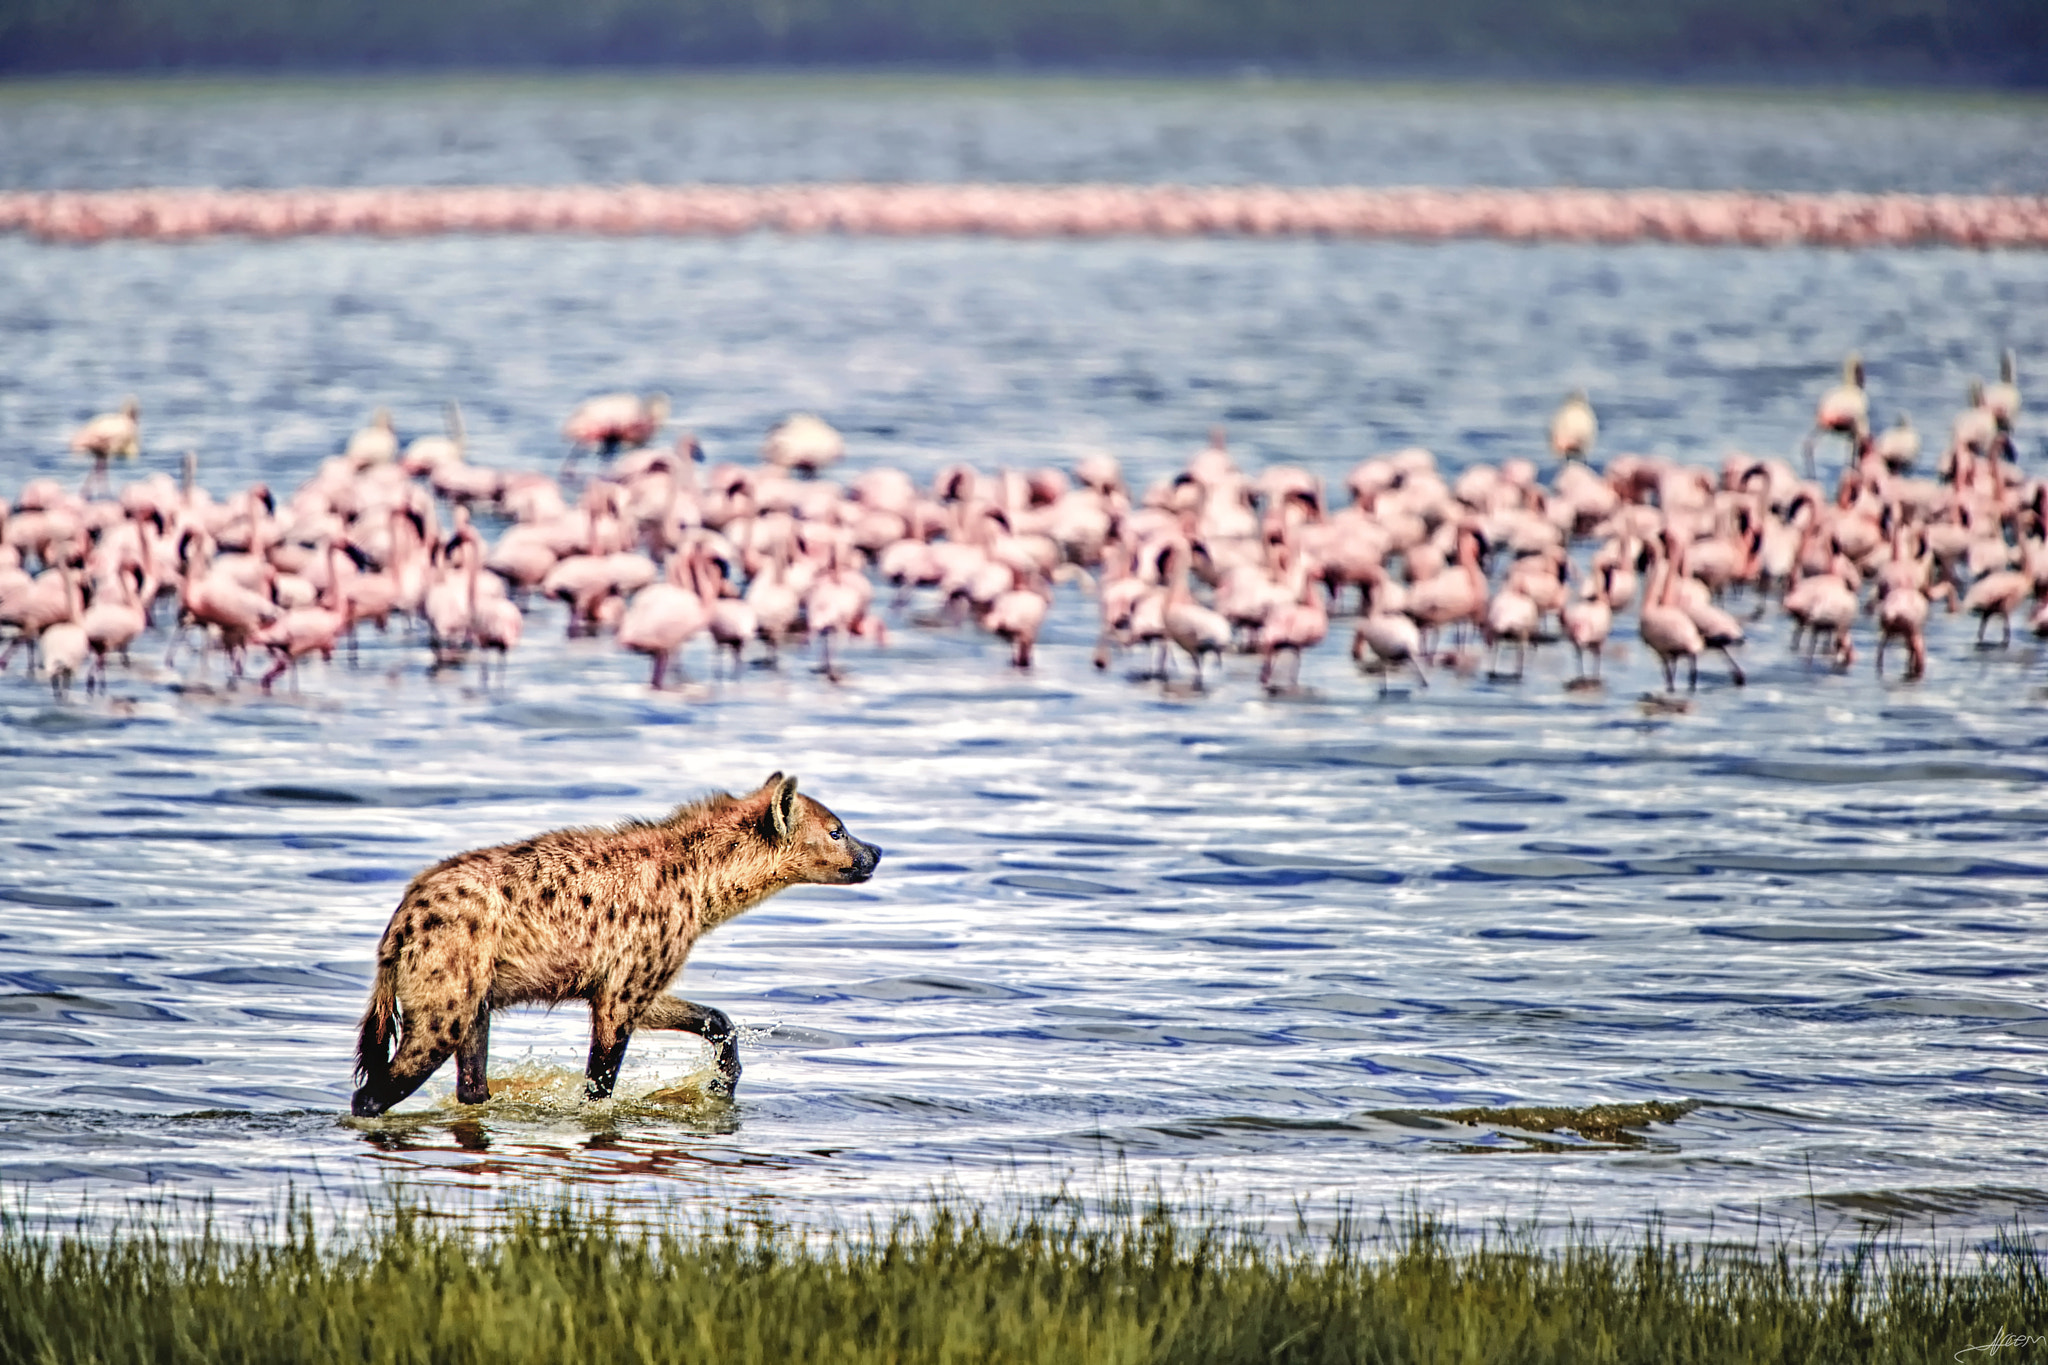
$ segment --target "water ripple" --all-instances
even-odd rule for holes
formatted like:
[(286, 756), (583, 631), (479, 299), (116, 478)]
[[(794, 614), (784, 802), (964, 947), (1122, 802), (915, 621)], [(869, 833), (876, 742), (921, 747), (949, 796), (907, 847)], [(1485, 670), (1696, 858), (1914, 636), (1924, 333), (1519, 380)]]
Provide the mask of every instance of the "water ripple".
[[(2038, 649), (1974, 650), (1969, 625), (1938, 621), (1919, 684), (1806, 668), (1776, 618), (1755, 623), (1748, 688), (1703, 687), (1686, 713), (1647, 714), (1637, 700), (1661, 682), (1624, 621), (1602, 691), (1568, 691), (1569, 651), (1539, 648), (1522, 685), (1439, 677), (1384, 697), (1336, 645), (1309, 656), (1305, 698), (1272, 700), (1237, 656), (1193, 696), (1092, 668), (1096, 602), (1064, 588), (1028, 679), (976, 632), (893, 619), (887, 649), (854, 648), (835, 687), (800, 659), (716, 681), (693, 652), (689, 692), (650, 695), (643, 664), (565, 634), (558, 607), (538, 605), (502, 687), (429, 662), (402, 630), (363, 640), (361, 666), (307, 664), (298, 698), (116, 669), (109, 697), (53, 705), (45, 683), (1, 674), (0, 1180), (51, 1206), (131, 1183), (262, 1210), (286, 1188), (391, 1177), (435, 1194), (567, 1179), (650, 1200), (683, 1189), (845, 1209), (1053, 1171), (1212, 1181), (1216, 1193), (1370, 1207), (1413, 1193), (1476, 1220), (1538, 1207), (1705, 1229), (1764, 1208), (1940, 1218), (1987, 1235), (2048, 1172), (2039, 1138), (2048, 974), (2042, 943), (2044, 702)], [(592, 391), (663, 387), (716, 461), (751, 457), (769, 421), (814, 408), (851, 433), (849, 468), (1060, 465), (1093, 446), (1115, 451), (1139, 491), (1181, 464), (1222, 413), (1243, 464), (1300, 463), (1334, 489), (1362, 455), (1422, 443), (1446, 469), (1540, 451), (1543, 415), (1581, 382), (1603, 406), (1603, 447), (1717, 462), (1729, 447), (1791, 455), (1844, 348), (1864, 345), (1876, 401), (1936, 424), (2004, 345), (2048, 355), (2048, 259), (1958, 252), (1753, 252), (1312, 242), (861, 242), (809, 239), (221, 243), (54, 249), (0, 240), (0, 429), (15, 477), (79, 478), (63, 438), (81, 416), (133, 389), (148, 415), (143, 469), (171, 474), (188, 448), (216, 493), (261, 477), (283, 498), (377, 404), (416, 435), (460, 397), (478, 461), (552, 471), (562, 413)], [(341, 1123), (371, 956), (405, 877), (445, 856), (550, 828), (652, 815), (710, 789), (749, 789), (780, 767), (890, 854), (870, 885), (793, 891), (698, 943), (678, 988), (741, 1024), (747, 1071), (735, 1106), (701, 1104), (702, 1041), (642, 1031), (626, 1060), (630, 1105), (582, 1104), (583, 1010), (509, 1011), (492, 1024), (495, 1077), (532, 1086), (477, 1115), (453, 1104), (450, 1074), (382, 1127)], [(1744, 111), (1752, 147), (1811, 148), (1823, 122), (1850, 178), (1985, 177), (2039, 144), (2037, 116)], [(0, 112), (0, 180), (24, 184), (61, 163), (119, 180), (146, 130), (176, 163), (283, 177), (297, 162), (253, 164), (204, 116), (27, 119)], [(1697, 1101), (1638, 1145), (1516, 1126), (1508, 1111)], [(1213, 114), (1179, 104), (1218, 167), (1295, 156), (1267, 123), (1236, 154)], [(1451, 144), (1514, 145), (1523, 171), (1598, 162), (1454, 115)], [(526, 105), (483, 130), (492, 152), (547, 179), (555, 134), (521, 152)], [(1045, 113), (1014, 109), (999, 160), (1043, 169)], [(1713, 146), (1726, 111), (1662, 119), (1649, 142)], [(399, 175), (445, 116), (396, 101)], [(889, 161), (864, 114), (830, 170)], [(1126, 133), (1079, 129), (1070, 168), (1104, 164)], [(1333, 161), (1353, 171), (1395, 134), (1342, 131)], [(324, 117), (274, 108), (320, 167)], [(1628, 164), (1713, 179), (1728, 160)], [(666, 166), (724, 165), (701, 136)]]

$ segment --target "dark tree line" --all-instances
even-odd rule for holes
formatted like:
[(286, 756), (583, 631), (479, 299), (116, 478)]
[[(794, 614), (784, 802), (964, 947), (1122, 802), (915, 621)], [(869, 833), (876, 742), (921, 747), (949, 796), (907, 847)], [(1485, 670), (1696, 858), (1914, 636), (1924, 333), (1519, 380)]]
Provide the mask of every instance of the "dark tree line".
[(0, 71), (778, 63), (1013, 63), (1066, 66), (1243, 63), (1354, 68), (1419, 65), (1439, 70), (1542, 74), (1897, 76), (2030, 85), (2048, 83), (2048, 0), (0, 0)]

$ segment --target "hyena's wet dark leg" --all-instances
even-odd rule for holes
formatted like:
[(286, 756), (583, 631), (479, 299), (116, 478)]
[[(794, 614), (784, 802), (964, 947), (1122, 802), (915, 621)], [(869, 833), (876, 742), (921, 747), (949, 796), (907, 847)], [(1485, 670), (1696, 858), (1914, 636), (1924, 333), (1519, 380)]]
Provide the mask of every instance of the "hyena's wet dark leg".
[(586, 1097), (595, 1100), (609, 1098), (613, 1091), (632, 1032), (633, 1021), (638, 1011), (615, 999), (600, 999), (591, 1002), (591, 1042), (586, 1071)]
[(456, 1052), (458, 1070), (457, 1099), (462, 1104), (479, 1104), (488, 1100), (487, 1064), (491, 1003), (487, 997), (479, 1006), (464, 1032)]
[(656, 999), (639, 1017), (636, 1027), (688, 1032), (699, 1036), (712, 1046), (722, 1082), (717, 1088), (727, 1095), (734, 1094), (742, 1070), (737, 1043), (737, 1029), (725, 1013), (715, 1008), (690, 1002), (672, 995), (664, 995)]
[(455, 1030), (436, 1031), (429, 1027), (407, 1029), (385, 1075), (365, 1085), (354, 1094), (351, 1113), (360, 1117), (373, 1117), (383, 1113), (416, 1091), (456, 1049)]

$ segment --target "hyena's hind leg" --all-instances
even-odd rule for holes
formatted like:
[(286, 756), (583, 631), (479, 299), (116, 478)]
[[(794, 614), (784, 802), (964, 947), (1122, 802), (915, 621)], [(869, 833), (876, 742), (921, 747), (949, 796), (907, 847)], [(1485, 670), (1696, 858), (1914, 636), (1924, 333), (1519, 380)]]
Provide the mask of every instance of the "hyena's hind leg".
[(742, 1069), (739, 1055), (737, 1030), (728, 1016), (720, 1010), (666, 994), (656, 998), (640, 1015), (636, 1025), (641, 1028), (680, 1031), (696, 1034), (712, 1046), (722, 1082), (715, 1088), (728, 1096), (734, 1095)]
[(617, 996), (600, 996), (590, 1001), (591, 1027), (591, 1043), (586, 1069), (586, 1098), (593, 1100), (607, 1099), (612, 1094), (636, 1020), (645, 1004), (645, 997), (627, 1000)]

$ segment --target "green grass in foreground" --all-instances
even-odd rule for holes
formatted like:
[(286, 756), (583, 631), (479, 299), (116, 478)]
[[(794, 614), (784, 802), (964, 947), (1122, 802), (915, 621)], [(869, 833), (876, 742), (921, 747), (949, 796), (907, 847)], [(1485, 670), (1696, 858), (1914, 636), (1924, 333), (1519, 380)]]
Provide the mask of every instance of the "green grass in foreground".
[(1818, 1266), (1795, 1248), (1744, 1254), (1681, 1248), (1649, 1238), (1627, 1248), (1581, 1244), (1562, 1250), (1453, 1242), (1421, 1219), (1384, 1243), (1350, 1231), (1313, 1246), (1248, 1236), (1158, 1210), (1121, 1217), (982, 1213), (943, 1206), (885, 1229), (818, 1237), (762, 1221), (653, 1232), (574, 1207), (515, 1209), (490, 1233), (395, 1206), (355, 1234), (319, 1233), (305, 1216), (285, 1218), (252, 1239), (137, 1230), (113, 1237), (67, 1236), (0, 1219), (0, 1362), (580, 1361), (827, 1362), (1256, 1362), (1951, 1361), (1963, 1347), (2048, 1329), (2042, 1266), (2020, 1246), (1966, 1262), (1861, 1251)]

